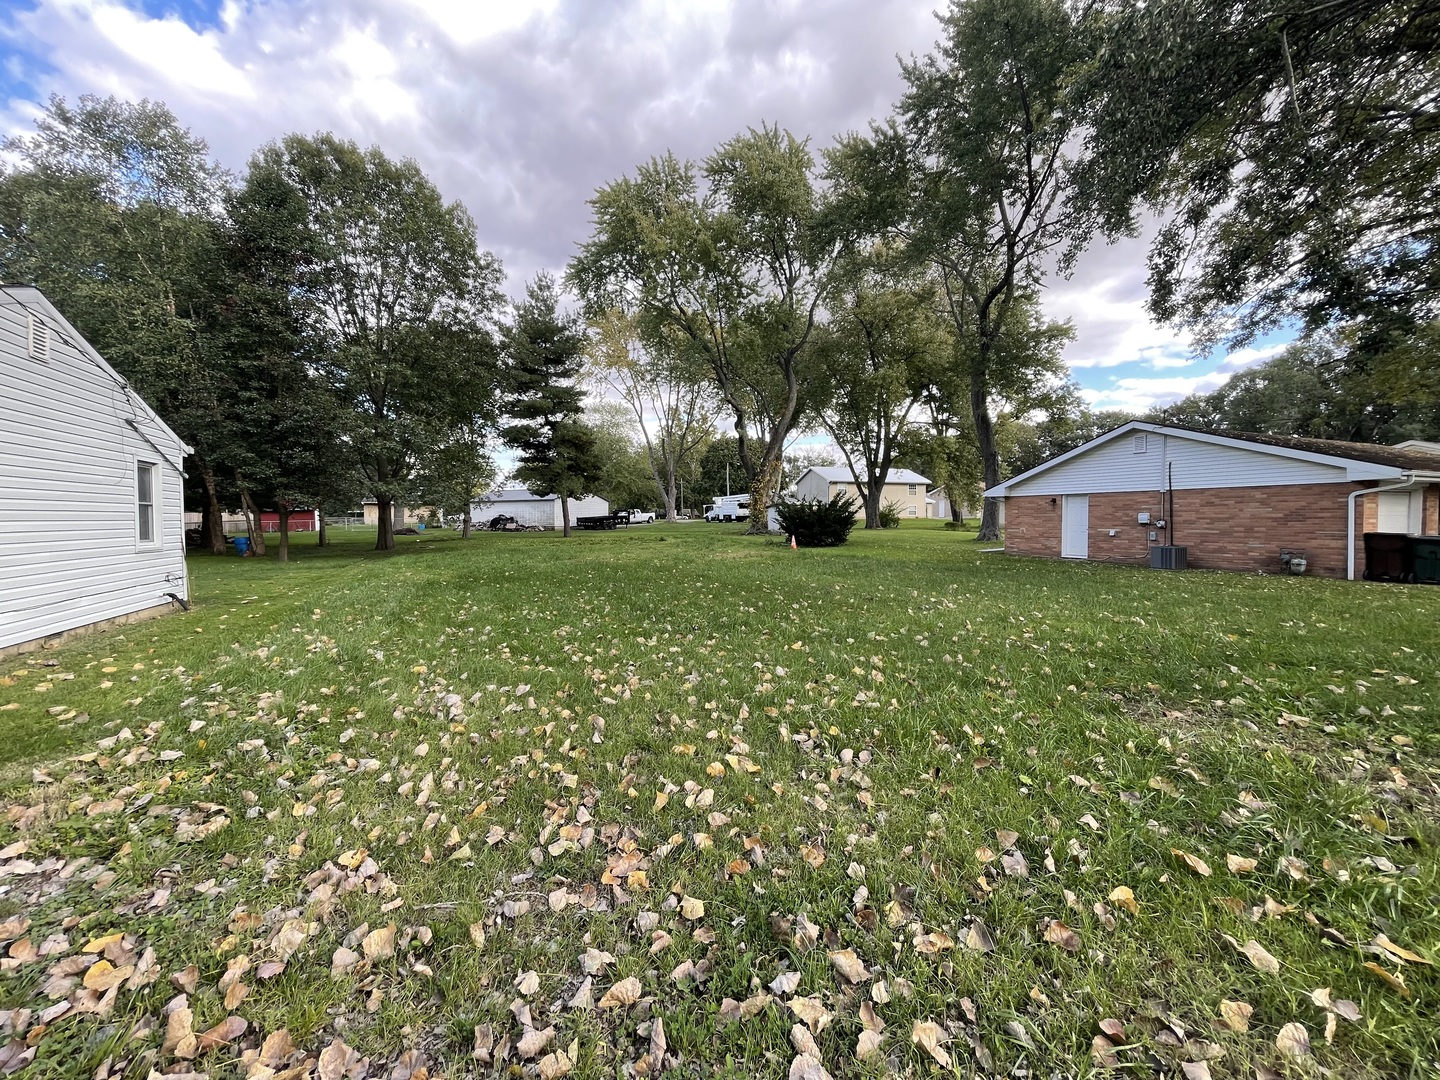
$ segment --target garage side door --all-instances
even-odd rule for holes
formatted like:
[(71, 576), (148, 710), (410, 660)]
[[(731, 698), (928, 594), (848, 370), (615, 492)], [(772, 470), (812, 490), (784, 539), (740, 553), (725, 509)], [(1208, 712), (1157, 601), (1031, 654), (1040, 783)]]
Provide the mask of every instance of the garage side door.
[(1062, 535), (1061, 554), (1063, 558), (1088, 558), (1088, 545), (1089, 499), (1088, 495), (1064, 495), (1063, 499), (1062, 514)]

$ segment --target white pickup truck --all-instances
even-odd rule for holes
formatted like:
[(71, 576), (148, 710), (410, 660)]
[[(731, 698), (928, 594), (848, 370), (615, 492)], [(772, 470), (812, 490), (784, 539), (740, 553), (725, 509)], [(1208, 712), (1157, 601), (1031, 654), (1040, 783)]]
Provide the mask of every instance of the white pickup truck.
[(653, 524), (656, 520), (656, 516), (653, 512), (648, 512), (637, 509), (632, 509), (619, 512), (626, 516), (630, 524)]

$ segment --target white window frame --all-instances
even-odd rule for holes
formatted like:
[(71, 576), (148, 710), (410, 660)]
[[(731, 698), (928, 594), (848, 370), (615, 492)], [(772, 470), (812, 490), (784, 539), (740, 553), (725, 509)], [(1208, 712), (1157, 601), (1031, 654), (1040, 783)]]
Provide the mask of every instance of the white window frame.
[(908, 517), (917, 517), (917, 510), (916, 506), (912, 504), (908, 508)]
[[(132, 488), (133, 506), (135, 510), (135, 550), (140, 551), (153, 551), (161, 549), (163, 541), (163, 484), (159, 461), (132, 457), (132, 475), (136, 487)], [(150, 501), (147, 505), (140, 501), (140, 482), (141, 470), (148, 470), (150, 477)], [(141, 507), (149, 505), (151, 539), (142, 538), (142, 520)]]
[(917, 494), (917, 485), (912, 483), (908, 485), (907, 494), (912, 496)]

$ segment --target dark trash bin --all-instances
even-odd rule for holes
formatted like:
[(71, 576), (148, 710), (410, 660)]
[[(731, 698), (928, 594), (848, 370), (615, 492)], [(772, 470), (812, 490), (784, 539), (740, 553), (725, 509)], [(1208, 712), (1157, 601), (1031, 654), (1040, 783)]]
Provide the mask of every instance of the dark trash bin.
[(1412, 570), (1410, 537), (1402, 533), (1365, 533), (1364, 538), (1365, 568), (1363, 578), (1372, 581), (1391, 581), (1402, 582), (1410, 580)]
[(1440, 584), (1440, 536), (1410, 536), (1410, 549), (1411, 581), (1415, 582)]

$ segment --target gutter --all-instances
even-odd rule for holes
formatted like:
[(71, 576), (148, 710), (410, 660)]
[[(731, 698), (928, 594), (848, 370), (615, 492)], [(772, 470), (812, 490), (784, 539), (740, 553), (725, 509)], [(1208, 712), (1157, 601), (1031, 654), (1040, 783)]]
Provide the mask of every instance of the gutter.
[(1357, 496), (1394, 491), (1411, 490), (1420, 485), (1428, 485), (1440, 478), (1411, 472), (1404, 479), (1393, 484), (1367, 488), (1358, 488), (1347, 495), (1347, 580), (1355, 580), (1355, 500)]

